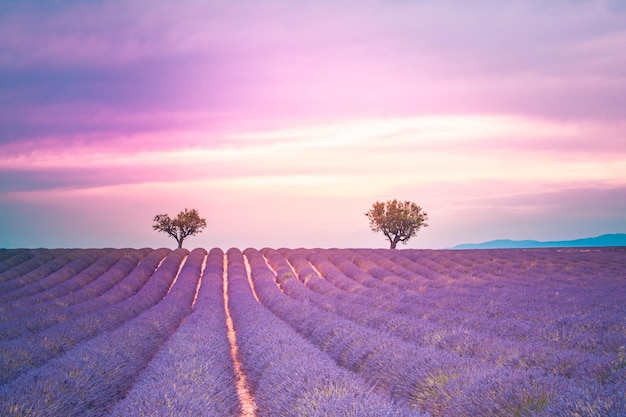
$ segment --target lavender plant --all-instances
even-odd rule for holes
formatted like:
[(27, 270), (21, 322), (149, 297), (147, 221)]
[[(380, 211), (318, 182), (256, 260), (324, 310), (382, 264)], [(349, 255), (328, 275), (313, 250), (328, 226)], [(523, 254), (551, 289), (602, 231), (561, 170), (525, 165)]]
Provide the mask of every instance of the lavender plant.
[[(0, 414), (5, 416), (32, 415), (100, 416), (125, 395), (141, 371), (157, 352), (159, 348), (176, 330), (185, 316), (190, 314), (205, 251), (195, 250), (181, 270), (175, 283), (167, 293), (161, 295), (159, 302), (153, 305), (144, 303), (140, 308), (140, 314), (112, 331), (103, 332), (93, 339), (79, 345), (61, 356), (1, 387), (0, 392)], [(166, 284), (166, 292), (183, 257), (188, 253), (183, 248), (171, 253), (155, 273), (154, 282), (160, 281)]]
[(113, 267), (96, 280), (77, 291), (54, 300), (29, 306), (23, 306), (23, 300), (17, 300), (6, 305), (7, 311), (6, 316), (12, 318), (0, 324), (0, 340), (8, 340), (35, 334), (47, 328), (99, 310), (108, 306), (124, 300), (136, 293), (150, 277), (159, 263), (169, 253), (169, 249), (160, 249), (147, 255), (140, 266), (136, 266), (146, 254), (145, 250), (135, 251), (122, 259)]
[[(66, 268), (37, 281), (36, 285), (32, 284), (28, 287), (33, 287), (32, 294), (19, 297), (11, 303), (12, 308), (18, 308), (28, 305), (32, 305), (54, 299), (81, 289), (97, 278), (110, 268), (129, 252), (129, 248), (120, 250), (108, 251), (93, 263), (83, 270), (66, 279), (65, 276), (72, 275), (72, 269)], [(47, 279), (53, 277), (54, 275), (54, 279)]]
[[(37, 251), (35, 256), (5, 271), (0, 273), (0, 291), (3, 287), (2, 284), (13, 279), (22, 277), (24, 275), (44, 265), (53, 261), (60, 266), (64, 265), (61, 260), (65, 260), (69, 263), (70, 258), (59, 256), (67, 251), (63, 250), (46, 250), (44, 251)], [(41, 277), (46, 276), (45, 272)], [(11, 253), (10, 251), (6, 251), (7, 253)], [(2, 261), (0, 261), (1, 266)]]
[(165, 260), (154, 273), (144, 287), (135, 295), (119, 303), (89, 314), (81, 315), (74, 320), (54, 326), (41, 333), (0, 343), (0, 383), (4, 383), (13, 379), (31, 369), (40, 366), (47, 361), (61, 355), (81, 341), (94, 337), (104, 331), (112, 329), (133, 318), (146, 309), (157, 303), (166, 295), (171, 284), (187, 251), (181, 248), (169, 254)]
[(353, 374), (337, 367), (330, 359), (293, 332), (289, 326), (279, 320), (255, 300), (248, 282), (246, 270), (241, 252), (232, 248), (228, 253), (229, 305), (235, 327), (245, 372), (249, 378), (260, 416), (291, 415), (321, 416), (325, 415), (348, 416), (396, 416), (422, 415), (416, 411), (401, 405), (395, 404), (383, 395), (382, 396)]
[[(228, 250), (228, 274), (224, 274), (224, 254), (220, 249), (173, 252), (167, 249), (131, 251), (119, 258), (121, 251), (107, 250), (75, 274), (65, 273), (94, 254), (93, 250), (0, 250), (0, 408), (0, 415), (239, 415), (243, 410), (236, 393), (237, 382), (245, 378), (259, 415), (430, 415), (434, 417), (481, 416), (626, 416), (626, 279), (625, 248), (496, 250), (453, 251), (449, 250), (296, 249)], [(228, 312), (236, 330), (234, 345), (229, 344)], [(196, 285), (204, 264), (201, 286)]]
[[(112, 417), (133, 415), (138, 416), (167, 416), (196, 415), (222, 417), (241, 415), (241, 409), (236, 390), (236, 379), (230, 354), (223, 297), (223, 252), (219, 249), (214, 249), (209, 252), (193, 312), (186, 318), (178, 329), (160, 349), (149, 365), (138, 377), (136, 382), (123, 400), (115, 404), (108, 415)], [(196, 254), (195, 250), (190, 257)]]
[[(563, 357), (581, 371), (574, 372), (572, 366), (566, 367), (570, 373), (549, 372), (543, 380), (537, 378), (534, 374), (546, 375), (546, 361), (519, 369), (513, 377), (506, 379), (499, 363), (490, 364), (483, 356), (483, 361), (453, 374), (454, 378), (438, 373), (427, 375), (422, 381), (423, 391), (429, 395), (420, 394), (415, 398), (432, 411), (437, 403), (440, 410), (444, 403), (449, 412), (457, 407), (452, 398), (473, 398), (481, 390), (476, 387), (483, 386), (486, 379), (498, 382), (492, 387), (507, 387), (500, 389), (512, 391), (512, 386), (524, 386), (520, 381), (539, 387), (529, 395), (521, 395), (508, 398), (495, 408), (515, 410), (523, 415), (528, 412), (536, 413), (543, 412), (556, 404), (562, 405), (562, 399), (572, 393), (583, 380), (587, 383), (589, 378), (583, 378), (586, 373), (590, 374), (593, 381), (599, 370), (592, 366), (582, 366), (590, 360), (579, 353), (574, 352)], [(324, 300), (319, 298), (319, 294), (306, 294), (297, 286), (302, 284), (290, 277), (275, 277), (273, 282), (266, 278), (274, 273), (265, 266), (265, 272), (257, 275), (266, 277), (256, 289), (264, 304), (299, 331), (324, 349), (343, 366), (351, 366), (350, 359), (344, 355), (352, 351), (358, 354), (359, 348), (346, 348), (346, 343), (350, 346), (351, 337), (343, 332), (339, 338), (341, 350), (339, 356), (333, 349), (333, 342), (325, 340), (320, 344), (315, 338), (322, 334), (319, 330), (332, 328), (334, 337), (336, 330), (349, 325), (328, 325), (324, 323), (327, 316), (311, 308), (310, 301), (329, 311), (345, 314), (352, 312), (354, 321), (364, 321), (370, 325), (376, 324), (368, 321), (373, 317), (371, 308), (360, 311), (353, 304), (342, 310), (340, 300)], [(289, 308), (290, 302), (277, 290), (277, 284), (287, 294), (301, 303), (297, 307)], [(280, 264), (271, 253), (265, 253), (266, 259), (276, 265)], [(365, 343), (368, 360), (373, 356), (371, 344)], [(249, 263), (255, 268), (263, 268), (259, 261)], [(388, 352), (394, 352), (400, 345), (384, 349)], [(379, 369), (375, 373), (378, 377), (387, 371)], [(550, 388), (559, 385), (558, 395)], [(373, 364), (366, 363), (360, 366), (366, 369)], [(436, 403), (429, 402), (433, 396), (438, 399)], [(578, 378), (575, 383), (567, 379), (572, 377)], [(393, 353), (397, 357), (407, 357), (407, 355)], [(498, 390), (494, 389), (487, 389), (492, 394)], [(394, 368), (388, 364), (385, 369), (389, 370)], [(445, 370), (445, 366), (439, 365), (439, 370)], [(277, 271), (281, 269), (272, 265), (273, 270)], [(396, 383), (403, 379), (395, 376)], [(308, 319), (306, 317), (315, 317), (315, 321)], [(388, 337), (384, 337), (385, 342), (392, 339)], [(441, 355), (436, 360), (441, 360), (445, 355)], [(433, 389), (432, 384), (436, 384), (437, 390)], [(254, 253), (250, 252), (250, 258), (254, 257)], [(379, 332), (379, 339), (384, 335)]]
[[(0, 302), (4, 303), (8, 300), (15, 300), (21, 297), (35, 293), (44, 289), (46, 285), (51, 286), (82, 270), (95, 260), (96, 250), (88, 251), (82, 250), (70, 251), (64, 255), (60, 256), (58, 260), (51, 261), (51, 265), (43, 265), (36, 269), (2, 284), (0, 288), (1, 293), (0, 298)], [(29, 263), (35, 259), (32, 259), (24, 263)], [(53, 268), (53, 274), (49, 268)]]
[(39, 256), (46, 256), (46, 254), (39, 251), (30, 250), (26, 249), (18, 249), (14, 250), (8, 250), (0, 263), (0, 273), (4, 273), (9, 270), (29, 260), (34, 257)]

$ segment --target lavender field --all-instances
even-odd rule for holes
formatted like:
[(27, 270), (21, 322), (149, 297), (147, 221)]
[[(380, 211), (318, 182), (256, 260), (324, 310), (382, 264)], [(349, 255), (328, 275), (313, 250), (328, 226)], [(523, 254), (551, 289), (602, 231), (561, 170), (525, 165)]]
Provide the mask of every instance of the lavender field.
[(626, 248), (449, 250), (303, 249), (198, 249), (0, 249), (0, 416), (502, 416), (626, 416)]

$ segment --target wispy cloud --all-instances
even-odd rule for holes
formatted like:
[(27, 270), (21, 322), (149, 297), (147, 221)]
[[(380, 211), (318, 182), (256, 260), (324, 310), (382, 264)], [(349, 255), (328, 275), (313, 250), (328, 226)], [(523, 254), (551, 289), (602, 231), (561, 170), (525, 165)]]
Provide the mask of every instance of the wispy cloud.
[(99, 123), (84, 112), (77, 113), (73, 132), (122, 128), (149, 129), (160, 126), (160, 117), (147, 121), (145, 115), (176, 115), (187, 112), (228, 115), (229, 123), (270, 123), (311, 120), (434, 113), (522, 113), (536, 116), (623, 119), (625, 82), (622, 69), (626, 60), (620, 52), (626, 40), (626, 24), (622, 14), (612, 12), (602, 1), (506, 2), (451, 3), (445, 2), (323, 2), (295, 4), (283, 1), (234, 3), (187, 1), (172, 3), (127, 0), (118, 2), (56, 2), (46, 6), (9, 2), (0, 19), (0, 83), (5, 100), (0, 105), (18, 112), (15, 119), (4, 118), (0, 140), (62, 132), (66, 122), (54, 124), (41, 119), (41, 112), (73, 114), (78, 106), (94, 113), (128, 112), (138, 116), (133, 126)]
[[(308, 178), (305, 183), (311, 184), (316, 175), (326, 188), (328, 175), (338, 178), (337, 190), (345, 184), (340, 177), (361, 178), (363, 192), (374, 184), (423, 183), (435, 181), (452, 181), (465, 182), (495, 178), (510, 181), (537, 181), (548, 178), (552, 181), (621, 181), (626, 167), (625, 151), (619, 129), (594, 129), (586, 124), (568, 123), (504, 116), (455, 115), (408, 118), (358, 120), (332, 124), (320, 124), (287, 129), (230, 133), (217, 132), (209, 139), (205, 131), (180, 131), (152, 132), (139, 137), (132, 135), (116, 135), (103, 142), (53, 140), (30, 145), (6, 145), (0, 152), (4, 180), (0, 187), (5, 190), (60, 188), (84, 188), (168, 181), (172, 182), (202, 180), (229, 181), (233, 184), (263, 184), (293, 182), (292, 178)], [(602, 143), (589, 141), (589, 137), (601, 133), (605, 139)]]

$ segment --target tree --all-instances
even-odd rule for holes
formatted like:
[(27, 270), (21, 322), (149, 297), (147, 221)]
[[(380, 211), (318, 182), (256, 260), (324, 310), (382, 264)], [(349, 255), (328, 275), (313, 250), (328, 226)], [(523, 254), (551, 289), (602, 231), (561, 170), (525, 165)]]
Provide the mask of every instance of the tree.
[(200, 217), (196, 209), (186, 210), (180, 212), (175, 219), (171, 219), (168, 214), (159, 214), (155, 216), (153, 220), (155, 223), (153, 229), (161, 232), (165, 232), (176, 240), (178, 244), (178, 248), (182, 248), (183, 239), (198, 234), (206, 227), (206, 220)]
[(385, 202), (387, 203), (376, 201), (365, 215), (370, 219), (370, 227), (373, 232), (381, 232), (390, 240), (390, 249), (395, 249), (398, 242), (405, 244), (411, 238), (423, 227), (427, 227), (427, 213), (423, 211), (421, 207), (414, 203), (409, 201), (401, 202), (395, 199)]

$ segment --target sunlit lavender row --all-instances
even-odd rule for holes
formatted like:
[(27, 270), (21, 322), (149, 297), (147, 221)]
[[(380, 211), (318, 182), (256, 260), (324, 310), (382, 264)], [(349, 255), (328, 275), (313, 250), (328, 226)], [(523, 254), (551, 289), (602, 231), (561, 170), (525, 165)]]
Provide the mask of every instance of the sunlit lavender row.
[(0, 416), (168, 416), (191, 415), (220, 416), (614, 416), (626, 416), (626, 248), (478, 250), (270, 249), (150, 249), (21, 249), (0, 251)]

